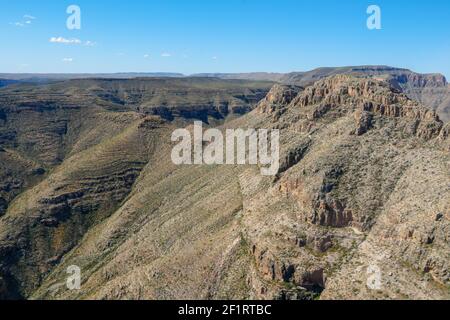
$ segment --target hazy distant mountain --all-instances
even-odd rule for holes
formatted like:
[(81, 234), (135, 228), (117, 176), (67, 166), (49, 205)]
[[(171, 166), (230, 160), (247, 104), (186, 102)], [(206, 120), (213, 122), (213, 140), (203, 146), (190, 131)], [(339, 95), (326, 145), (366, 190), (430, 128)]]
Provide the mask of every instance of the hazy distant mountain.
[(195, 74), (191, 77), (214, 77), (224, 79), (231, 79), (252, 80), (267, 81), (282, 82), (286, 74), (280, 73), (253, 72), (255, 73), (205, 73)]
[(11, 84), (17, 83), (18, 81), (6, 79), (0, 79), (0, 88), (3, 87), (7, 86)]
[(303, 72), (279, 73), (256, 72), (252, 73), (211, 73), (195, 74), (191, 76), (208, 77), (215, 77), (225, 79), (265, 80), (270, 81), (274, 81), (286, 84), (293, 84), (303, 86), (308, 86), (319, 80), (333, 75), (342, 74), (349, 74), (355, 76), (383, 76), (390, 75), (399, 79), (407, 80), (409, 79), (400, 78), (404, 76), (416, 75), (416, 78), (420, 78), (421, 81), (417, 81), (415, 85), (424, 85), (427, 78), (434, 80), (435, 85), (446, 85), (447, 83), (444, 76), (440, 74), (421, 74), (413, 72), (407, 69), (384, 66), (349, 66), (347, 67), (325, 67)]
[(51, 80), (63, 80), (78, 79), (101, 78), (128, 79), (132, 78), (143, 77), (184, 77), (184, 75), (179, 73), (167, 73), (162, 72), (158, 73), (78, 73), (71, 73), (67, 74), (61, 73), (16, 73), (0, 73), (0, 78), (4, 79), (13, 80), (23, 80), (38, 82), (46, 81)]

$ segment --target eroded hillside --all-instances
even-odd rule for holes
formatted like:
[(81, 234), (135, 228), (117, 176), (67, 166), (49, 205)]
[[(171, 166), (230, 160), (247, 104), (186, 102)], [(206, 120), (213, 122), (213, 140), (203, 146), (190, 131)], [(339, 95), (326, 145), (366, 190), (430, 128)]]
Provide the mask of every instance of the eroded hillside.
[(18, 85), (0, 90), (0, 178), (0, 216), (4, 213), (10, 202), (22, 191), (33, 185), (54, 168), (62, 163), (68, 157), (114, 136), (122, 131), (140, 116), (155, 115), (167, 120), (177, 122), (181, 125), (187, 121), (196, 119), (213, 124), (218, 124), (250, 111), (265, 96), (272, 84), (268, 82), (230, 81), (214, 79), (210, 80), (200, 78), (192, 79), (151, 78), (147, 79), (114, 80), (92, 79), (64, 81), (45, 85)]
[[(220, 128), (280, 128), (281, 158), (280, 172), (274, 177), (264, 177), (257, 166), (205, 165), (174, 166), (171, 161), (171, 132), (180, 124), (145, 111), (147, 107), (121, 112), (108, 108), (99, 110), (80, 121), (78, 134), (63, 140), (64, 157), (60, 159), (52, 152), (40, 161), (61, 161), (33, 187), (25, 188), (8, 207), (0, 221), (0, 293), (1, 297), (108, 299), (200, 299), (236, 298), (271, 299), (405, 298), (434, 299), (449, 298), (450, 228), (450, 126), (442, 122), (435, 112), (410, 99), (389, 81), (338, 75), (317, 81), (313, 86), (275, 85), (253, 112), (223, 124)], [(115, 93), (107, 99), (122, 107), (141, 98), (146, 89), (124, 94), (120, 89), (108, 90)], [(69, 265), (78, 265), (82, 271), (82, 290), (69, 291), (65, 285)], [(367, 285), (369, 267), (380, 268), (381, 287), (370, 290)], [(90, 91), (96, 99), (104, 99), (102, 87)]]
[(130, 192), (141, 171), (151, 160), (156, 150), (160, 149), (160, 136), (169, 136), (175, 124), (186, 125), (191, 118), (213, 123), (219, 123), (251, 110), (270, 88), (271, 84), (266, 82), (226, 81), (205, 81), (201, 79), (139, 79), (135, 80), (76, 80), (44, 85), (19, 85), (3, 89), (0, 93), (0, 231), (2, 238), (0, 246), (0, 297), (24, 297), (41, 282), (46, 273), (60, 262), (61, 258), (75, 246), (88, 230), (114, 212)]
[(383, 79), (390, 82), (394, 87), (398, 87), (412, 99), (419, 101), (425, 106), (436, 111), (443, 121), (450, 121), (450, 87), (443, 75), (439, 74), (424, 74), (416, 73), (407, 69), (375, 65), (373, 66), (326, 67), (304, 72), (294, 72), (285, 74), (263, 73), (221, 74), (203, 74), (202, 76), (218, 77), (225, 79), (249, 79), (269, 80), (281, 83), (301, 86), (305, 87), (314, 84), (315, 82), (327, 77), (343, 74), (361, 77), (372, 77), (376, 79)]

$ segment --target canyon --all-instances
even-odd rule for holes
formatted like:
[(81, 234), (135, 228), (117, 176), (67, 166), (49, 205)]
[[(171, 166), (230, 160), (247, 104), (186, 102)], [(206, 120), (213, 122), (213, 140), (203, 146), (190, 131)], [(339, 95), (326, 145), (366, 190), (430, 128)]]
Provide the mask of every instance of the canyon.
[[(304, 73), (280, 74), (201, 75), (192, 77), (49, 79), (35, 81), (15, 79), (0, 90), (0, 299), (410, 299), (450, 299), (450, 136), (448, 86), (444, 76), (417, 74), (408, 70), (379, 66), (339, 68), (324, 68)], [(259, 128), (280, 131), (280, 166), (275, 176), (262, 176), (259, 164), (231, 165), (176, 165), (171, 161), (172, 133), (179, 128), (191, 129), (194, 121), (202, 121), (205, 128), (224, 130)], [(82, 281), (81, 290), (67, 290), (67, 267), (80, 266)], [(380, 287), (374, 290), (368, 286), (368, 270), (380, 270)]]

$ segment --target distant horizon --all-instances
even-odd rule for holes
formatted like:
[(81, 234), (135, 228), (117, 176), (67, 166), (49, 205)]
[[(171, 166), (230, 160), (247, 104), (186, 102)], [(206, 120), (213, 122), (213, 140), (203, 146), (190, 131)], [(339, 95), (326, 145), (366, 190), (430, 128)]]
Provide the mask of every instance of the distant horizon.
[(197, 75), (213, 75), (215, 74), (220, 75), (257, 74), (264, 74), (285, 75), (295, 73), (301, 73), (310, 72), (315, 70), (326, 69), (353, 68), (360, 67), (384, 67), (402, 70), (406, 70), (415, 73), (425, 75), (442, 75), (448, 80), (449, 78), (442, 72), (418, 72), (409, 68), (385, 65), (351, 65), (347, 66), (327, 66), (304, 70), (295, 70), (286, 72), (268, 71), (254, 71), (232, 72), (199, 72), (189, 73), (166, 71), (124, 71), (102, 72), (2, 72), (0, 69), (0, 75), (54, 75), (107, 75), (148, 74), (164, 74), (179, 75), (187, 77)]

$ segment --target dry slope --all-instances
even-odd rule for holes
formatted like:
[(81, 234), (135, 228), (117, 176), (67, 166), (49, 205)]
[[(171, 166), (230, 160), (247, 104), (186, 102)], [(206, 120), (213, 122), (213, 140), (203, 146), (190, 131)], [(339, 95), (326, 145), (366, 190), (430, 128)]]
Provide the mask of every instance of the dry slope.
[[(226, 124), (221, 128), (272, 128), (281, 130), (282, 162), (277, 177), (262, 177), (257, 166), (174, 166), (170, 160), (172, 123), (131, 113), (131, 122), (107, 144), (102, 143), (74, 154), (37, 187), (19, 197), (0, 221), (0, 293), (7, 297), (14, 294), (29, 298), (61, 299), (66, 298), (122, 299), (239, 298), (278, 299), (394, 298), (449, 299), (450, 229), (450, 126), (444, 124), (434, 112), (409, 99), (385, 81), (339, 75), (321, 80), (306, 88), (276, 85), (253, 112)], [(77, 291), (66, 290), (66, 268), (77, 264), (82, 269), (82, 289)], [(368, 269), (379, 268), (381, 283), (375, 291), (367, 287)], [(128, 194), (118, 192), (127, 181), (133, 183)], [(97, 203), (95, 210), (81, 210)], [(133, 180), (123, 176), (132, 171)], [(136, 139), (146, 148), (135, 146)]]

